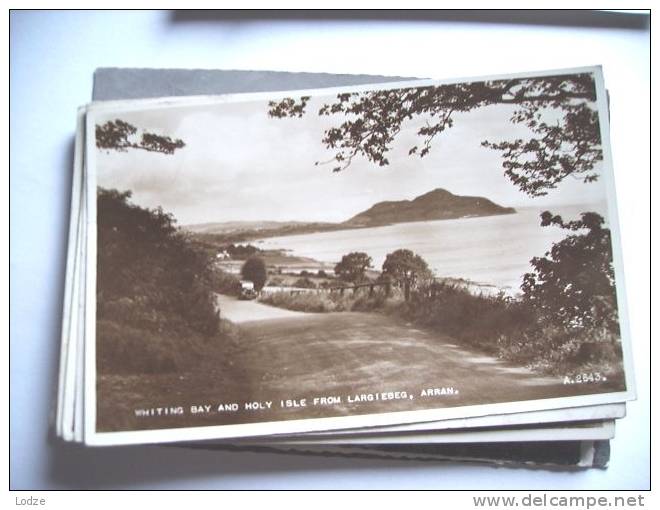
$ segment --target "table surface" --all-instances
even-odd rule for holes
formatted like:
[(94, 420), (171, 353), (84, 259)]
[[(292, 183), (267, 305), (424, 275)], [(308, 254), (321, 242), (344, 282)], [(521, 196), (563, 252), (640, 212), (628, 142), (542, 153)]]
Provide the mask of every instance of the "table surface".
[[(218, 13), (204, 16), (164, 11), (99, 12), (61, 11), (15, 11), (11, 13), (10, 190), (10, 466), (12, 489), (85, 488), (265, 488), (644, 489), (650, 485), (649, 348), (650, 109), (650, 38), (647, 17), (638, 15), (581, 12), (569, 14), (407, 13), (318, 14), (314, 15)], [(137, 67), (299, 71), (446, 78), (590, 65), (602, 64), (611, 99), (612, 143), (631, 332), (639, 398), (629, 405), (628, 417), (618, 422), (609, 469), (570, 473), (397, 461), (304, 457), (249, 453), (196, 451), (152, 446), (93, 449), (61, 444), (48, 437), (57, 368), (70, 193), (72, 148), (76, 108), (90, 99), (93, 73), (97, 67)]]

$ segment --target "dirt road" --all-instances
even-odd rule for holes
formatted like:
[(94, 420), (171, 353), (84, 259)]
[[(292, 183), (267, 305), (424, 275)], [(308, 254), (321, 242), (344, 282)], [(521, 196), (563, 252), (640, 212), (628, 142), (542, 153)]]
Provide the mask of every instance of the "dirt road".
[[(133, 378), (109, 377), (101, 380), (99, 389), (105, 396), (109, 422), (109, 429), (126, 428), (152, 428), (237, 423), (437, 408), (516, 401), (611, 391), (610, 383), (564, 385), (561, 376), (543, 376), (456, 344), (451, 337), (415, 328), (399, 319), (376, 313), (337, 313), (311, 314), (287, 311), (248, 301), (223, 300), (220, 304), (224, 316), (239, 323), (240, 337), (231, 351), (219, 351), (217, 356), (208, 356), (195, 371), (178, 374), (140, 375)], [(236, 403), (238, 412), (214, 412), (161, 418), (137, 419), (131, 414), (135, 408), (174, 405), (187, 409), (192, 405), (208, 404), (215, 409), (222, 403)], [(271, 403), (268, 409), (247, 411), (244, 405), (249, 402)], [(333, 404), (314, 404), (314, 399), (333, 398)]]
[[(380, 314), (343, 312), (311, 315), (305, 317), (246, 322), (241, 325), (246, 349), (242, 360), (243, 366), (259, 367), (259, 382), (254, 389), (256, 395), (296, 399), (330, 396), (342, 397), (341, 404), (332, 406), (333, 413), (340, 414), (355, 412), (377, 412), (491, 403), (571, 395), (595, 390), (586, 386), (564, 385), (561, 377), (541, 376), (525, 369), (458, 345), (449, 337), (418, 329), (397, 319)], [(408, 398), (385, 401), (350, 401), (349, 396), (397, 391), (406, 393)], [(307, 414), (320, 417), (327, 409), (322, 408), (306, 409)]]
[(221, 313), (221, 317), (227, 319), (236, 324), (252, 321), (256, 321), (285, 318), (292, 318), (301, 317), (315, 314), (307, 314), (303, 312), (292, 311), (280, 308), (265, 305), (254, 300), (238, 300), (237, 298), (220, 294), (216, 294), (216, 302), (219, 307)]
[[(125, 376), (102, 376), (99, 380), (99, 422), (104, 430), (119, 430), (211, 425), (428, 409), (540, 399), (621, 390), (613, 381), (581, 384), (563, 384), (563, 376), (542, 376), (460, 345), (448, 336), (417, 328), (398, 318), (376, 313), (307, 313), (285, 310), (257, 303), (219, 296), (222, 316), (238, 325), (235, 336), (212, 345), (195, 370), (178, 373)], [(185, 412), (172, 416), (137, 417), (134, 410), (179, 405)], [(192, 413), (191, 406), (209, 406), (210, 412)], [(218, 406), (227, 404), (237, 407), (233, 412), (218, 411)], [(248, 403), (258, 404), (256, 410), (245, 409)]]

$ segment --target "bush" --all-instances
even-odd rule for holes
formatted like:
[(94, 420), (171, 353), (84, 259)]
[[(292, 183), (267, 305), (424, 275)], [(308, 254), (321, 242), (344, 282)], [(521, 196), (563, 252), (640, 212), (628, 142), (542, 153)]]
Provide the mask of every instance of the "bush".
[(524, 300), (516, 299), (502, 295), (474, 295), (462, 286), (436, 282), (414, 293), (409, 303), (399, 303), (396, 309), (398, 314), (419, 325), (451, 336), (463, 344), (475, 347), (482, 351), (544, 372), (567, 374), (580, 370), (585, 371), (590, 367), (613, 378), (621, 375), (620, 368), (621, 352), (617, 337), (606, 324), (594, 327), (577, 328), (558, 322), (543, 321), (536, 307)]
[(502, 295), (494, 296), (472, 294), (462, 287), (436, 282), (413, 293), (409, 302), (400, 307), (400, 314), (418, 324), (451, 336), (463, 343), (475, 347), (492, 354), (499, 354), (497, 340), (502, 336), (510, 336), (527, 327), (531, 318), (527, 309), (518, 302)]
[(572, 331), (562, 326), (539, 324), (520, 332), (517, 336), (501, 337), (498, 341), (498, 345), (504, 357), (513, 361), (523, 363), (532, 368), (554, 374), (569, 375), (581, 371), (599, 372), (612, 380), (623, 377), (621, 365), (621, 348), (617, 337), (605, 327), (594, 328)]
[(315, 283), (309, 278), (305, 277), (306, 278), (300, 278), (293, 283), (292, 287), (314, 289), (317, 287)]
[(149, 328), (155, 331), (184, 323), (193, 330), (204, 335), (213, 336), (217, 331), (218, 322), (210, 279), (211, 275), (211, 262), (207, 254), (177, 230), (174, 218), (159, 208), (153, 210), (139, 207), (129, 203), (130, 192), (98, 189), (98, 248), (97, 309), (99, 318), (104, 318), (104, 313), (111, 313), (115, 319), (140, 327)]
[(292, 294), (288, 292), (276, 292), (266, 294), (261, 296), (260, 301), (270, 305), (291, 310), (307, 312), (321, 313), (330, 312), (349, 311), (353, 302), (348, 298), (338, 294), (305, 292), (297, 293)]
[(277, 276), (269, 279), (266, 286), (279, 287), (284, 285), (284, 279), (281, 277)]
[(211, 284), (214, 291), (222, 294), (234, 296), (238, 296), (241, 291), (241, 286), (240, 281), (237, 276), (223, 271), (219, 269), (215, 269), (211, 278)]
[(97, 198), (98, 212), (97, 341), (99, 369), (106, 373), (157, 373), (180, 370), (197, 358), (211, 339), (222, 339), (219, 330), (220, 322), (215, 303), (214, 291), (230, 285), (231, 279), (214, 269), (208, 252), (178, 230), (173, 216), (160, 209), (141, 208), (129, 202), (130, 192), (99, 189)]
[(284, 291), (265, 294), (261, 296), (260, 301), (266, 304), (292, 310), (318, 313), (348, 311), (356, 311), (371, 312), (390, 306), (399, 300), (388, 298), (384, 292), (374, 292), (371, 296), (363, 291), (358, 293), (348, 292), (342, 294), (338, 292), (306, 292), (292, 293)]
[(351, 305), (351, 310), (353, 311), (370, 312), (384, 309), (387, 304), (397, 303), (398, 301), (387, 297), (387, 295), (383, 292), (375, 292), (372, 296), (366, 295), (358, 295)]

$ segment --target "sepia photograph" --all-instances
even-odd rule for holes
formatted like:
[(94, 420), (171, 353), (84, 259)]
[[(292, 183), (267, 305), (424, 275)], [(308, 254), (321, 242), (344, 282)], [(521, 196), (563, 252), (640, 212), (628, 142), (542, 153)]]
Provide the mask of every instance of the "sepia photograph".
[(85, 383), (93, 434), (200, 428), (215, 437), (370, 426), (621, 402), (633, 397), (618, 258), (616, 218), (607, 127), (607, 101), (599, 67), (449, 82), (414, 82), (327, 90), (92, 104), (87, 115), (87, 165), (90, 223), (88, 275), (95, 264), (94, 305), (88, 305), (85, 355), (91, 357)]

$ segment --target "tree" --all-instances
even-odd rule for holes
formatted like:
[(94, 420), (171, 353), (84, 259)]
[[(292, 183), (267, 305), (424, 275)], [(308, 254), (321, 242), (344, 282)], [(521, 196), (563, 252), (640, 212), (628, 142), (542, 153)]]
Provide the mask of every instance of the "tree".
[(404, 297), (407, 302), (410, 298), (410, 292), (421, 279), (431, 277), (431, 272), (425, 260), (420, 256), (407, 249), (399, 249), (387, 255), (382, 267), (383, 276), (389, 277), (393, 280), (398, 282), (404, 286)]
[[(357, 155), (381, 166), (389, 165), (387, 154), (406, 121), (417, 119), (426, 121), (417, 131), (421, 143), (410, 147), (409, 154), (424, 157), (430, 152), (433, 138), (453, 126), (455, 114), (497, 104), (511, 104), (517, 106), (510, 119), (511, 123), (527, 125), (531, 138), (494, 142), (484, 140), (481, 145), (502, 152), (504, 174), (524, 192), (532, 196), (544, 195), (570, 174), (589, 182), (598, 179), (593, 167), (602, 157), (598, 112), (595, 106), (596, 92), (593, 77), (590, 73), (450, 84), (434, 86), (338, 94), (334, 103), (324, 104), (317, 113), (321, 116), (341, 116), (340, 124), (325, 131), (321, 142), (336, 153), (330, 161), (316, 164), (333, 163), (334, 172), (346, 170)], [(291, 98), (269, 103), (269, 116), (277, 118), (303, 116), (310, 98), (306, 95), (297, 101)]]
[(173, 139), (168, 136), (164, 136), (145, 131), (139, 136), (137, 128), (129, 123), (118, 119), (113, 121), (109, 121), (102, 125), (95, 125), (95, 135), (97, 148), (107, 150), (114, 150), (122, 152), (126, 152), (129, 148), (134, 149), (139, 149), (151, 152), (158, 152), (166, 154), (173, 154), (176, 150), (185, 146), (185, 143), (180, 139)]
[(160, 208), (151, 209), (139, 207), (130, 202), (131, 193), (99, 188), (97, 195), (97, 258), (97, 308), (100, 319), (105, 317), (122, 303), (131, 303), (121, 314), (121, 322), (156, 331), (163, 329), (171, 330), (183, 323), (197, 332), (210, 336), (216, 333), (218, 324), (211, 283), (212, 267), (208, 255), (177, 229), (174, 217)]
[(357, 282), (364, 279), (365, 273), (368, 268), (372, 267), (372, 258), (367, 254), (363, 252), (351, 252), (350, 254), (344, 255), (339, 263), (337, 263), (334, 269), (335, 274), (346, 281)]
[(605, 326), (608, 330), (618, 334), (618, 323), (614, 274), (612, 260), (610, 230), (603, 227), (604, 219), (596, 213), (583, 213), (580, 220), (566, 222), (559, 216), (553, 216), (548, 210), (542, 214), (542, 226), (555, 225), (572, 232), (585, 231), (570, 235), (561, 241), (554, 244), (545, 257), (536, 257), (531, 261), (534, 271), (524, 275), (522, 287), (524, 299), (540, 312), (540, 316), (554, 323), (562, 324), (571, 329)]
[(265, 263), (263, 259), (257, 256), (253, 256), (248, 258), (242, 267), (241, 272), (243, 279), (253, 282), (256, 291), (260, 291), (263, 287), (267, 279), (267, 272)]

